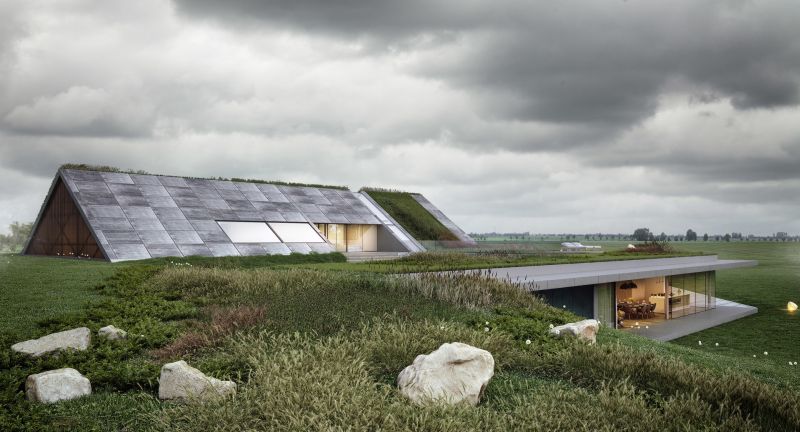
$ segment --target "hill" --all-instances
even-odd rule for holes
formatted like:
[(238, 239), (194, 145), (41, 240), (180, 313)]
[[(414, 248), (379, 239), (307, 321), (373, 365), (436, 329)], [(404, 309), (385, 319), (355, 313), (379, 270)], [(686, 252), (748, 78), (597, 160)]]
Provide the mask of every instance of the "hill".
[[(505, 283), (467, 275), (403, 277), (366, 271), (348, 271), (339, 254), (308, 256), (167, 260), (114, 264), (27, 257), (5, 256), (1, 266), (4, 303), (26, 297), (31, 304), (20, 323), (4, 325), (0, 363), (0, 422), (6, 430), (360, 430), (631, 430), (658, 429), (792, 430), (800, 426), (800, 403), (795, 388), (758, 378), (732, 364), (727, 356), (673, 344), (658, 343), (603, 328), (596, 346), (548, 337), (548, 327), (579, 319), (566, 311), (555, 309)], [(489, 350), (498, 366), (481, 404), (475, 408), (415, 407), (398, 394), (394, 385), (397, 374), (419, 355), (456, 340)], [(197, 405), (161, 403), (154, 397), (160, 365), (181, 358), (213, 377), (236, 380), (241, 388), (236, 398)], [(82, 325), (95, 331), (108, 323), (127, 330), (132, 336), (122, 342), (96, 340), (88, 351), (31, 360), (12, 353), (7, 347), (22, 339)], [(21, 390), (27, 374), (68, 366), (78, 369), (93, 382), (93, 396), (54, 405), (36, 405), (26, 402)], [(33, 303), (48, 305), (54, 292), (63, 294), (63, 309), (38, 316)], [(18, 321), (6, 315), (4, 324)]]

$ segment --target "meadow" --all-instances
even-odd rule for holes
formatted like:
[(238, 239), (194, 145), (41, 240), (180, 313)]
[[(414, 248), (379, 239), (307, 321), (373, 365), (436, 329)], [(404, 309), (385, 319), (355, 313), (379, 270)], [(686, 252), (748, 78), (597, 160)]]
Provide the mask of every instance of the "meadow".
[[(724, 258), (759, 259), (760, 267), (719, 272), (718, 296), (760, 307), (759, 314), (670, 343), (658, 343), (614, 330), (602, 329), (595, 347), (547, 336), (547, 327), (579, 319), (570, 313), (549, 306), (503, 282), (462, 275), (412, 278), (394, 276), (391, 269), (437, 269), (446, 264), (468, 268), (480, 264), (548, 263), (557, 260), (598, 260), (603, 256), (538, 257), (421, 255), (397, 264), (348, 264), (340, 254), (216, 259), (195, 258), (114, 264), (2, 255), (0, 263), (0, 323), (0, 424), (3, 430), (453, 430), (637, 430), (655, 428), (670, 430), (795, 430), (800, 428), (800, 368), (787, 365), (800, 351), (792, 345), (798, 338), (797, 316), (781, 309), (800, 287), (800, 246), (787, 244), (698, 243), (680, 244), (681, 249), (717, 253)], [(498, 368), (480, 407), (415, 407), (400, 396), (393, 387), (396, 375), (417, 356), (456, 339), (488, 350), (494, 354)], [(234, 399), (196, 404), (161, 403), (155, 397), (160, 364), (181, 358), (214, 377), (238, 381), (241, 390)], [(90, 350), (31, 360), (12, 353), (8, 346), (22, 339), (82, 325), (95, 329), (110, 323), (129, 331), (133, 337), (117, 343), (95, 340)], [(54, 405), (28, 404), (22, 391), (27, 374), (67, 366), (76, 368), (93, 381), (93, 396)]]

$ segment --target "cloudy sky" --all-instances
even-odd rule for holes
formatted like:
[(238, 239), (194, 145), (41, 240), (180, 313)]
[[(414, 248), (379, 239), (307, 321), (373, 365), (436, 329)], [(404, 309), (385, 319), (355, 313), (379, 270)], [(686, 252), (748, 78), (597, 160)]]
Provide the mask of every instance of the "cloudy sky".
[(380, 0), (139, 0), (135, 1), (83, 0), (1, 0), (0, 7), (0, 225), (33, 220), (58, 165), (68, 162), (102, 164), (176, 175), (244, 177), (387, 187), (423, 192), (467, 231), (630, 232), (641, 225), (674, 234), (692, 228), (699, 232), (800, 233), (800, 5), (797, 1), (695, 0), (650, 1)]

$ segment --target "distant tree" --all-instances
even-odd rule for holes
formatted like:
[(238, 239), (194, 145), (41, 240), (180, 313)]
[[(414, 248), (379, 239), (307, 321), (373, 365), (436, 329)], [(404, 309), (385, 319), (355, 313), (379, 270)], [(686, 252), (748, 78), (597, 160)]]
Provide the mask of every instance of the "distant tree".
[(646, 241), (650, 240), (653, 236), (649, 229), (647, 228), (638, 228), (634, 231), (633, 235), (633, 239), (639, 241)]
[(707, 233), (706, 232), (703, 236), (703, 241), (708, 241), (709, 237)]
[(0, 234), (0, 251), (5, 251), (16, 252), (22, 249), (29, 236), (33, 226), (33, 223), (27, 223), (13, 222), (8, 228), (10, 233), (7, 235)]
[(663, 231), (659, 236), (659, 240), (664, 241), (666, 241), (668, 237)]
[(686, 240), (689, 241), (696, 241), (697, 239), (697, 233), (691, 229), (688, 229), (686, 233)]
[(731, 235), (726, 233), (724, 237), (724, 241), (729, 242), (731, 239)]

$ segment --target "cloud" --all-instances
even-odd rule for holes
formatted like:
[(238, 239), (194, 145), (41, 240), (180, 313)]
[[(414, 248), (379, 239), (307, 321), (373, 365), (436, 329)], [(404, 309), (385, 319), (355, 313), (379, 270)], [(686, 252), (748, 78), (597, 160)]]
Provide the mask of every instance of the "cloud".
[(3, 120), (4, 125), (9, 131), (27, 134), (94, 136), (133, 136), (149, 132), (154, 120), (154, 110), (144, 102), (119, 97), (105, 90), (76, 86), (53, 96), (39, 98), (29, 104), (15, 107)]
[(54, 3), (4, 2), (0, 11), (0, 55), (0, 185), (0, 230), (12, 220), (31, 220), (57, 167), (64, 162), (86, 162), (179, 175), (252, 177), (338, 184), (384, 186), (423, 192), (468, 231), (627, 232), (641, 225), (660, 231), (798, 231), (800, 205), (787, 198), (800, 191), (800, 132), (797, 128), (800, 32), (796, 27), (799, 11), (786, 1), (591, 2), (572, 0), (536, 4), (518, 1), (317, 1), (229, 2), (146, 0), (128, 3), (66, 0)]
[(259, 2), (250, 0), (236, 0), (224, 3), (178, 0), (178, 10), (188, 16), (205, 18), (225, 24), (250, 23), (249, 29), (275, 26), (295, 32), (329, 35), (370, 45), (377, 44), (390, 51), (398, 47), (421, 53), (418, 63), (410, 65), (415, 72), (476, 93), (484, 101), (482, 115), (515, 120), (592, 125), (605, 137), (653, 115), (660, 91), (682, 80), (689, 87), (700, 87), (730, 98), (738, 109), (770, 108), (797, 105), (800, 80), (800, 46), (795, 25), (800, 13), (790, 2), (612, 2), (597, 3), (573, 1), (534, 4), (510, 0), (488, 2), (439, 0), (434, 2), (348, 1), (344, 2), (306, 1)]

